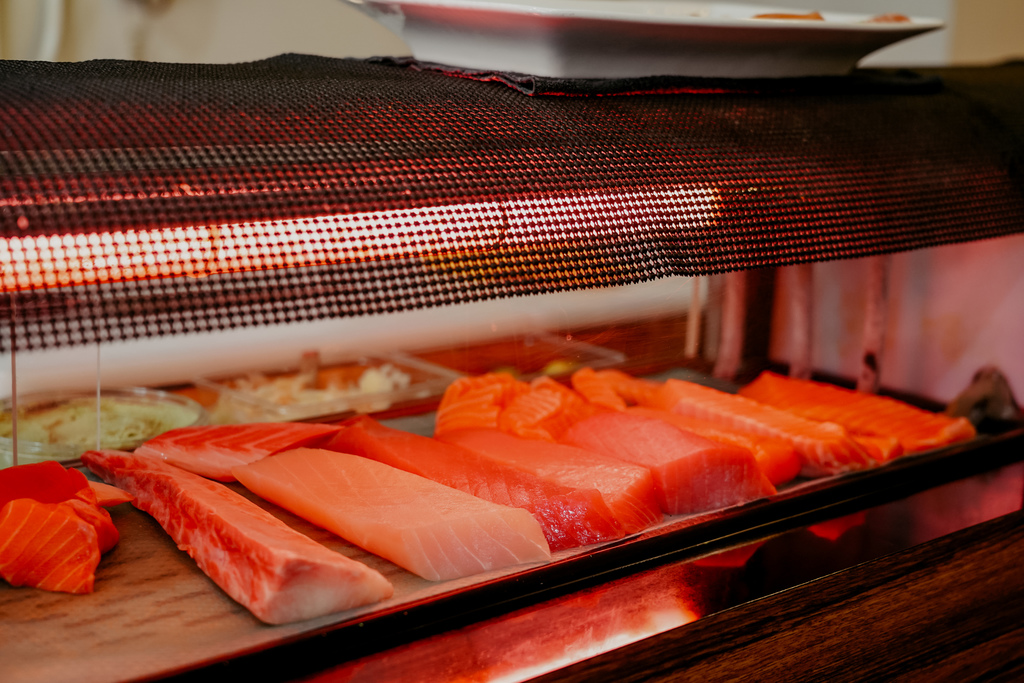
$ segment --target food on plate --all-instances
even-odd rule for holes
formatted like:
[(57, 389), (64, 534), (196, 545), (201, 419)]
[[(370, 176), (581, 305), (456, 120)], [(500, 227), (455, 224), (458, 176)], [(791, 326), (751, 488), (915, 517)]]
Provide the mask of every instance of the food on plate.
[(272, 377), (259, 373), (251, 373), (232, 382), (231, 388), (280, 405), (320, 403), (353, 396), (390, 392), (408, 387), (412, 378), (389, 362), (376, 367), (368, 367), (359, 374), (358, 379), (351, 381), (336, 375), (326, 375), (323, 383), (318, 382), (317, 373), (300, 372)]
[(576, 391), (592, 404), (604, 407), (613, 410), (624, 411), (627, 406), (626, 398), (619, 392), (624, 386), (621, 378), (633, 379), (619, 371), (605, 371), (599, 372), (588, 367), (580, 369), (573, 373), (570, 380), (573, 388)]
[(145, 442), (135, 450), (136, 454), (155, 457), (196, 474), (223, 482), (235, 481), (231, 471), (233, 467), (250, 463), (281, 451), (299, 447), (320, 445), (338, 431), (338, 426), (326, 424), (278, 422), (274, 423), (253, 423), (241, 425), (209, 425), (185, 427), (169, 431)]
[(57, 503), (74, 497), (90, 483), (83, 473), (74, 469), (68, 469), (58, 463), (51, 461), (27, 464), (0, 470), (0, 507), (9, 501), (18, 498), (29, 498), (46, 503)]
[(663, 420), (680, 428), (713, 441), (730, 444), (750, 450), (766, 477), (777, 487), (790, 481), (798, 476), (802, 465), (800, 458), (792, 444), (786, 440), (748, 433), (725, 427), (720, 423), (679, 414), (668, 411), (638, 406), (631, 406), (626, 409), (627, 413)]
[(801, 20), (824, 21), (824, 17), (817, 10), (804, 13), (784, 12), (773, 12), (756, 14), (751, 18), (758, 19), (791, 20)]
[(482, 375), (459, 378), (454, 381), (446, 388), (436, 412), (435, 427), (435, 434), (462, 429), (483, 428), (497, 428), (499, 415), (503, 409), (514, 396), (527, 390), (529, 386), (509, 374), (498, 371)]
[(891, 436), (859, 434), (851, 433), (850, 436), (856, 442), (879, 464), (883, 464), (899, 457), (905, 453), (903, 446), (897, 438)]
[(437, 437), (441, 441), (463, 447), (489, 458), (558, 484), (578, 488), (596, 488), (622, 527), (625, 534), (632, 534), (662, 520), (662, 514), (655, 495), (653, 479), (650, 471), (646, 468), (571, 446), (527, 439), (492, 429), (449, 431)]
[(78, 594), (90, 593), (94, 590), (95, 572), (101, 558), (96, 529), (67, 503), (42, 503), (30, 498), (19, 498), (9, 502), (0, 509), (0, 575), (13, 586), (29, 586), (51, 591)]
[(609, 410), (572, 424), (563, 437), (565, 443), (647, 467), (652, 473), (659, 502), (664, 512), (671, 515), (697, 513), (743, 503), (775, 494), (775, 489), (762, 472), (750, 450), (708, 440), (657, 419)]
[(323, 448), (367, 457), (498, 504), (522, 508), (529, 511), (537, 519), (552, 550), (558, 550), (622, 538), (625, 533), (598, 490), (592, 487), (574, 488), (550, 482), (516, 468), (505, 465), (458, 446), (427, 437), (390, 428), (367, 416), (360, 416), (344, 422), (340, 430)]
[(549, 377), (543, 376), (526, 383), (501, 373), (491, 373), (483, 375), (458, 379), (446, 389), (438, 409), (434, 435), (465, 429), (492, 428), (527, 438), (542, 439), (553, 442), (575, 421), (603, 409), (588, 402), (579, 394)]
[(526, 390), (515, 395), (502, 411), (498, 420), (498, 428), (508, 433), (534, 439), (540, 439), (557, 442), (560, 436), (575, 422), (604, 409), (589, 403), (575, 391), (548, 377), (541, 377), (531, 381)]
[(591, 402), (613, 410), (632, 413), (668, 422), (679, 428), (717, 442), (730, 444), (750, 450), (754, 455), (759, 465), (773, 485), (779, 486), (795, 478), (800, 473), (801, 461), (792, 444), (787, 441), (740, 431), (733, 426), (727, 427), (720, 422), (683, 415), (666, 410), (647, 407), (658, 404), (658, 394), (661, 384), (650, 380), (636, 378), (615, 369), (596, 371), (588, 367), (575, 372), (571, 379), (574, 388)]
[(89, 593), (94, 589), (95, 574), (101, 555), (115, 546), (120, 536), (109, 514), (100, 506), (95, 492), (82, 472), (64, 467), (52, 460), (0, 470), (0, 575), (12, 585), (35, 587), (53, 591), (76, 593)]
[(201, 380), (200, 383), (218, 391), (218, 399), (211, 411), (213, 422), (229, 423), (281, 419), (296, 419), (352, 409), (367, 412), (386, 409), (391, 405), (394, 393), (409, 389), (413, 384), (413, 375), (390, 362), (375, 364), (361, 362), (325, 367), (321, 367), (318, 353), (303, 354), (298, 372), (267, 373), (251, 372), (239, 377), (219, 381)]
[(853, 434), (871, 437), (895, 438), (906, 452), (913, 453), (973, 438), (977, 433), (969, 420), (923, 410), (892, 398), (857, 391), (819, 382), (788, 377), (771, 372), (765, 372), (738, 391), (740, 395), (777, 408), (789, 411), (808, 419), (840, 424)]
[(239, 481), (256, 494), (430, 581), (448, 580), (523, 563), (549, 561), (551, 552), (538, 523), (527, 511), (490, 502), (368, 458), (326, 449), (294, 449), (234, 470)]
[(902, 14), (896, 13), (888, 13), (874, 16), (866, 20), (866, 23), (909, 23), (913, 21), (910, 18)]
[[(99, 442), (103, 448), (133, 448), (146, 439), (171, 429), (193, 424), (203, 413), (202, 408), (189, 400), (178, 397), (168, 397), (160, 392), (148, 391), (137, 394), (128, 391), (123, 395), (105, 395), (100, 398), (98, 416), (96, 395), (49, 396), (45, 395), (24, 399), (19, 405), (17, 419), (18, 439), (21, 444), (29, 443), (59, 446), (69, 458), (97, 445), (97, 424), (100, 432)], [(0, 415), (0, 436), (8, 438), (12, 437), (13, 421), (12, 412), (8, 411)]]
[(808, 477), (818, 477), (865, 469), (879, 464), (867, 449), (851, 437), (847, 430), (835, 423), (813, 421), (754, 400), (683, 380), (668, 379), (660, 387), (652, 406), (685, 415), (720, 422), (723, 426), (776, 438), (782, 438), (792, 443), (802, 460), (801, 475)]
[(134, 505), (155, 518), (177, 545), (194, 559), (201, 570), (230, 596), (267, 624), (281, 624), (313, 618), (380, 601), (392, 595), (393, 587), (379, 572), (311, 540), (231, 489), (152, 457), (116, 451), (89, 451), (82, 455), (83, 462), (102, 479), (135, 495)]

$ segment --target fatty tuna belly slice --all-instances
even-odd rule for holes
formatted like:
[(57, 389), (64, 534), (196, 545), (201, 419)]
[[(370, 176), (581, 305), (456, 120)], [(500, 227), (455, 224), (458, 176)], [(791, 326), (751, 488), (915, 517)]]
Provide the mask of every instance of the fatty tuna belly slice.
[(594, 488), (598, 490), (626, 534), (632, 534), (661, 521), (662, 513), (657, 498), (651, 473), (647, 468), (572, 446), (522, 438), (493, 429), (473, 429), (448, 432), (438, 436), (439, 440), (466, 448), (479, 454), (558, 484), (578, 488)]
[(718, 509), (772, 495), (777, 491), (763, 474), (750, 450), (712, 441), (677, 428), (661, 420), (618, 412), (608, 412), (577, 422), (562, 437), (565, 443), (648, 467), (652, 473), (662, 509), (668, 514), (688, 514)]
[(392, 595), (393, 589), (389, 581), (375, 570), (330, 549), (297, 532), (255, 504), (225, 486), (152, 458), (115, 451), (88, 451), (81, 459), (96, 475), (136, 496), (132, 504), (154, 517), (177, 544), (194, 559), (201, 570), (234, 599), (267, 624), (282, 624), (313, 618), (377, 602)]
[(854, 440), (846, 429), (835, 423), (813, 421), (753, 400), (694, 383), (669, 378), (662, 387), (662, 405), (668, 405), (673, 412), (694, 417), (714, 420), (741, 430), (786, 439), (794, 445), (802, 461), (801, 475), (809, 477), (826, 476), (869, 468), (879, 463), (868, 450)]
[(323, 447), (370, 458), (498, 504), (525, 509), (537, 519), (552, 550), (559, 550), (622, 538), (625, 532), (596, 488), (575, 488), (550, 482), (516, 468), (495, 461), (464, 448), (435, 439), (390, 428), (366, 416), (361, 416), (342, 423), (342, 429)]
[(495, 504), (385, 464), (355, 455), (319, 449), (295, 449), (234, 470), (239, 481), (256, 494), (430, 581), (448, 580), (524, 563), (550, 561), (550, 550), (538, 523), (527, 511)]
[(226, 482), (235, 481), (230, 469), (264, 458), (274, 453), (294, 448), (319, 445), (338, 431), (337, 425), (282, 422), (195, 426), (173, 429), (149, 440), (135, 449), (135, 453), (159, 458), (185, 470), (213, 479)]

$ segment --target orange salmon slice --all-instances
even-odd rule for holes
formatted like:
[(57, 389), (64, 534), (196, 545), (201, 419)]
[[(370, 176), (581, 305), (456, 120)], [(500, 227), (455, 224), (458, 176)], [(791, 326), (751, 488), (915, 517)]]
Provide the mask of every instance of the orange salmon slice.
[(661, 521), (662, 513), (656, 497), (652, 475), (647, 468), (567, 445), (526, 439), (492, 429), (487, 429), (448, 432), (438, 437), (442, 441), (463, 447), (488, 458), (519, 469), (560, 485), (581, 489), (596, 488), (627, 535), (632, 534)]
[(81, 594), (93, 592), (95, 572), (100, 560), (100, 552), (96, 529), (87, 521), (81, 518), (70, 505), (63, 503), (42, 503), (26, 497), (9, 501), (0, 512), (0, 575), (13, 586), (28, 586), (51, 591)]
[(362, 456), (319, 449), (295, 449), (234, 470), (237, 477), (252, 492), (415, 574), (432, 581), (449, 580), (522, 563), (543, 562), (550, 559), (550, 550), (538, 523), (527, 511), (496, 504)]
[(528, 385), (505, 373), (489, 373), (480, 376), (460, 378), (454, 381), (446, 388), (436, 412), (435, 425), (435, 433), (461, 429), (497, 427), (499, 415), (505, 407), (515, 396), (528, 390)]
[(635, 406), (626, 409), (627, 413), (663, 420), (679, 428), (693, 433), (713, 441), (729, 444), (750, 450), (764, 473), (774, 486), (778, 487), (796, 478), (802, 467), (800, 458), (792, 444), (786, 440), (725, 428), (721, 423), (657, 409)]
[(796, 414), (809, 419), (840, 424), (855, 435), (895, 438), (905, 452), (914, 453), (973, 438), (976, 434), (975, 427), (965, 418), (955, 418), (917, 408), (896, 399), (865, 393), (815, 381), (792, 378), (770, 372), (764, 372), (756, 379), (739, 390), (740, 395)]
[(178, 545), (194, 559), (201, 570), (234, 599), (267, 624), (280, 624), (309, 619), (377, 602), (391, 596), (394, 589), (384, 576), (367, 566), (311, 540), (228, 487), (153, 458), (116, 451), (89, 451), (82, 455), (83, 462), (104, 480), (134, 495), (133, 505), (153, 516)]
[(826, 476), (865, 469), (879, 464), (869, 451), (854, 440), (846, 429), (835, 423), (813, 421), (754, 400), (683, 380), (669, 379), (662, 386), (658, 403), (680, 414), (714, 421), (741, 431), (785, 439), (793, 445), (802, 461), (801, 475), (808, 477)]
[(712, 441), (682, 430), (661, 420), (619, 412), (606, 412), (578, 422), (565, 433), (565, 443), (646, 467), (652, 472), (661, 509), (669, 515), (688, 514), (718, 509), (772, 495), (777, 491), (763, 474), (750, 450)]
[(467, 449), (435, 439), (390, 428), (364, 415), (343, 423), (341, 430), (323, 447), (366, 457), (498, 504), (526, 509), (538, 520), (552, 551), (623, 538), (625, 533), (598, 490), (594, 488), (576, 488), (556, 484), (516, 468), (484, 457)]

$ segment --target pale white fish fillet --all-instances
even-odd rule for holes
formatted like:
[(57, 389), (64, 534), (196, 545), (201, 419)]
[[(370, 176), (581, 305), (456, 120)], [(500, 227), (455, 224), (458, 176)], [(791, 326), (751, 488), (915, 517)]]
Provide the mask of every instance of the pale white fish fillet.
[(550, 549), (537, 520), (526, 510), (497, 504), (367, 458), (328, 450), (303, 448), (291, 450), (233, 470), (237, 479), (254, 493), (422, 577), (434, 581), (452, 579), (519, 564), (550, 561)]
[(209, 478), (227, 482), (235, 481), (230, 469), (236, 466), (247, 464), (284, 450), (299, 447), (319, 445), (341, 429), (337, 425), (310, 423), (275, 422), (225, 425), (205, 425), (185, 427), (170, 430), (147, 441), (134, 450), (137, 454), (157, 457), (181, 468)]
[(104, 480), (135, 495), (134, 505), (154, 517), (175, 541), (219, 587), (265, 623), (280, 624), (314, 618), (376, 602), (391, 596), (394, 588), (384, 576), (367, 566), (330, 549), (297, 532), (255, 504), (225, 486), (147, 456), (115, 451), (90, 451), (81, 456), (84, 463)]

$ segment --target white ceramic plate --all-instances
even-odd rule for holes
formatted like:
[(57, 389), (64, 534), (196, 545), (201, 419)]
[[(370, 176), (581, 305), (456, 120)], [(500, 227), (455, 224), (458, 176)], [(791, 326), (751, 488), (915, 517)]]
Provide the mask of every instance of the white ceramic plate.
[(691, 2), (676, 0), (344, 0), (366, 12), (404, 39), (416, 59), (467, 69), (511, 72), (562, 78), (626, 78), (665, 75), (700, 77), (751, 78), (839, 75), (850, 72), (861, 58), (891, 43), (943, 27), (940, 20), (914, 17), (895, 23), (872, 21), (873, 15), (821, 12), (822, 20), (754, 18), (766, 13), (805, 14), (810, 10), (776, 8), (725, 2)]

